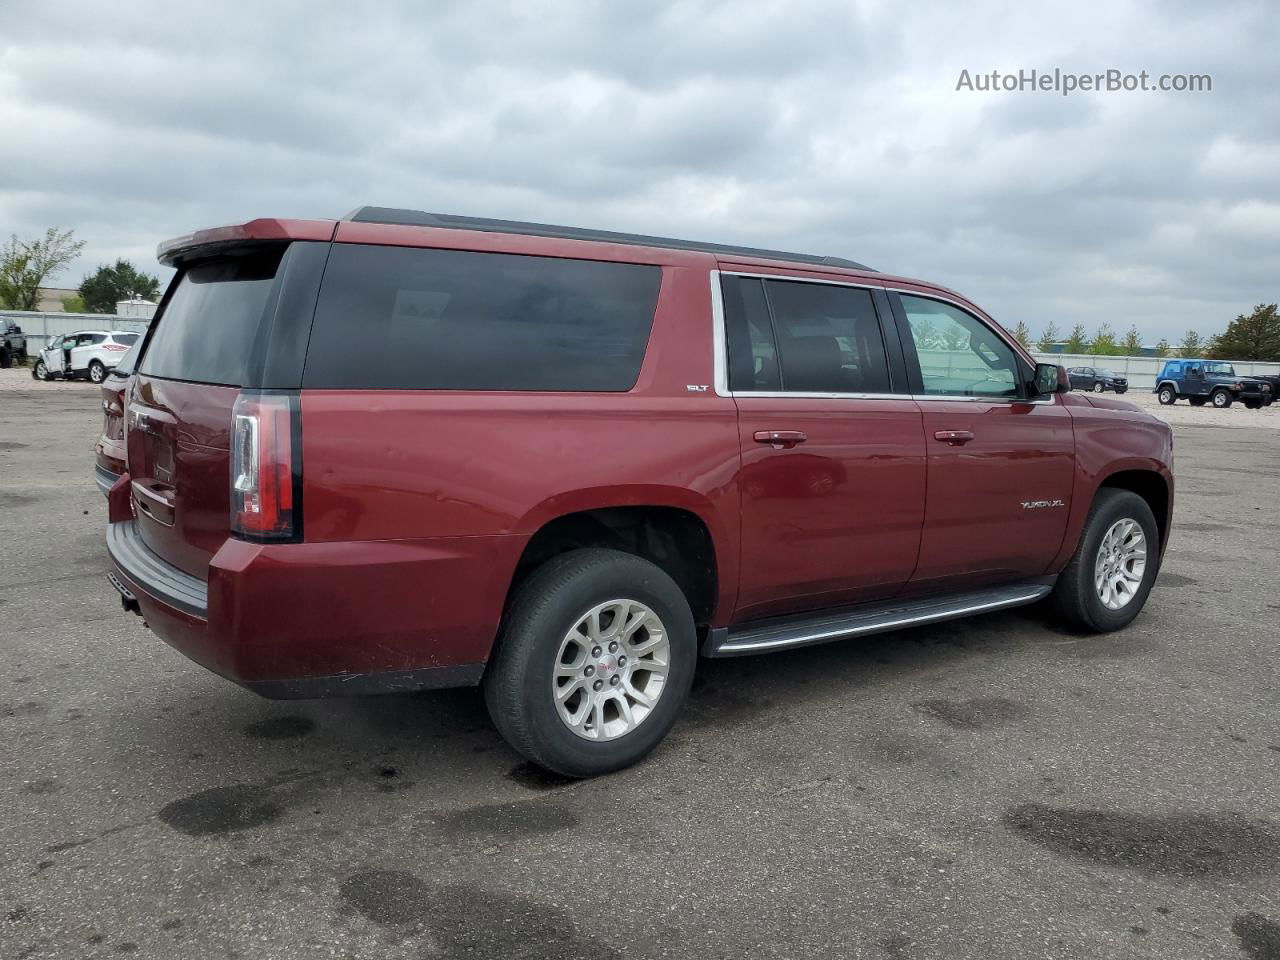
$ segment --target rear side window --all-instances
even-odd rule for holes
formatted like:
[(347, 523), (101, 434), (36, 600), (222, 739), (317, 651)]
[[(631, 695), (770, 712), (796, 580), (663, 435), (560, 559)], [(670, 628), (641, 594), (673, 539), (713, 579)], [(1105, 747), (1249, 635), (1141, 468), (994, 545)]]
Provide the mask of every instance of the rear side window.
[(779, 280), (764, 280), (730, 276), (723, 279), (731, 388), (735, 390), (798, 393), (879, 394), (890, 392), (890, 381), (884, 342), (871, 293), (865, 289), (819, 283)]
[(549, 391), (628, 391), (636, 383), (648, 340), (661, 277), (658, 266), (460, 251), (339, 244), (333, 247), (325, 271), (302, 379), (305, 387)]
[(138, 369), (141, 374), (163, 378), (235, 386), (247, 384), (254, 359), (254, 345), (269, 300), (280, 255), (280, 251), (270, 254), (198, 264), (186, 269), (161, 315), (154, 322), (154, 329)]

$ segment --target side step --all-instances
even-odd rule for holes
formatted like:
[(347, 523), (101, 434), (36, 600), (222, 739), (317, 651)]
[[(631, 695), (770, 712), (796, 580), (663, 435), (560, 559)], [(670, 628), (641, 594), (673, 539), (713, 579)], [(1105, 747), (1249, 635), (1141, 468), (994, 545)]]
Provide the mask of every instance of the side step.
[(1046, 596), (1052, 589), (1053, 577), (1041, 580), (909, 601), (894, 601), (809, 615), (773, 618), (731, 627), (711, 629), (702, 651), (704, 656), (724, 657), (768, 652), (933, 623), (1030, 604)]

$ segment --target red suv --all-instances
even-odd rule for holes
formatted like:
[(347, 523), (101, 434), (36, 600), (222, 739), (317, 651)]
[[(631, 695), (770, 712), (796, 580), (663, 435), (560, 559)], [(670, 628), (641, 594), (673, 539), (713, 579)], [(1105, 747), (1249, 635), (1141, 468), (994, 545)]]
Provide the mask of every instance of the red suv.
[(202, 665), (268, 697), (295, 698), (481, 684), (496, 726), (522, 755), (566, 775), (592, 775), (637, 761), (666, 735), (688, 693), (697, 659), (773, 651), (1049, 600), (1074, 627), (1103, 632), (1126, 626), (1144, 606), (1168, 539), (1173, 499), (1170, 427), (1121, 400), (1072, 394), (1063, 368), (1039, 365), (977, 306), (951, 290), (833, 258), (524, 223), (365, 207), (341, 222), (264, 220), (199, 232), (162, 245), (160, 259), (179, 268), (141, 350), (126, 396), (126, 472), (110, 489), (107, 540), (116, 588), (162, 638)]

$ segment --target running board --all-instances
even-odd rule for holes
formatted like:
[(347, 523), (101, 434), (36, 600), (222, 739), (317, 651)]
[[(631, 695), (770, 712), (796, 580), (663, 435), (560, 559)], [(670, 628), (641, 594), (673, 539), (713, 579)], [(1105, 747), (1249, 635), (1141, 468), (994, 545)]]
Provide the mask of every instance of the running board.
[(1046, 596), (1052, 589), (1052, 583), (1042, 580), (910, 601), (897, 601), (811, 615), (774, 618), (710, 631), (703, 648), (703, 656), (724, 657), (768, 652), (923, 625), (1030, 604)]

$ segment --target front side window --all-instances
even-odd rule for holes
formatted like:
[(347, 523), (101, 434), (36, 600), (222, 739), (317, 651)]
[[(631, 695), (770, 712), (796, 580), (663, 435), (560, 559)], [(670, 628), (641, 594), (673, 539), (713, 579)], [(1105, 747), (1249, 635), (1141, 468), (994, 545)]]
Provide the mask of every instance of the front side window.
[(337, 244), (329, 256), (317, 306), (303, 380), (306, 387), (408, 389), (626, 392), (635, 385), (647, 346), (661, 279), (660, 266), (465, 251)]
[(1016, 398), (1019, 394), (1020, 365), (1013, 349), (980, 320), (955, 306), (927, 298), (902, 295), (901, 300), (914, 341), (923, 379), (923, 392), (930, 395)]

